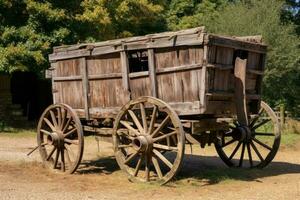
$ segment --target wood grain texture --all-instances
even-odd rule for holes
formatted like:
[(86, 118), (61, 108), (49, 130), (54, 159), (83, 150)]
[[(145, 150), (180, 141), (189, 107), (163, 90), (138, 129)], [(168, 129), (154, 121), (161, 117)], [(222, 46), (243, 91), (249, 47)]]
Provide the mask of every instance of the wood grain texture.
[[(192, 70), (172, 72), (161, 74), (157, 74), (158, 96), (161, 99), (167, 102), (184, 102), (188, 101), (192, 102), (195, 101), (199, 101), (199, 90), (200, 88), (198, 79), (201, 77), (201, 69), (194, 69)], [(158, 72), (160, 69), (173, 68), (180, 66), (197, 64), (202, 65), (203, 61), (203, 50), (200, 46), (198, 47), (182, 47), (174, 49), (168, 48), (163, 49), (159, 49), (155, 51), (155, 64)]]

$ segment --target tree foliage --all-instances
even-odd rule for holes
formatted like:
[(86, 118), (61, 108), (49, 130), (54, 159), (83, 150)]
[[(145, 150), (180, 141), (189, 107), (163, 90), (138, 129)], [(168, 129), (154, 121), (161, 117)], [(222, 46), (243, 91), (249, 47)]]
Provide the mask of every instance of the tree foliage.
[(246, 0), (149, 0), (70, 0), (66, 1), (58, 0), (0, 0), (0, 71), (13, 72), (18, 70), (33, 71), (39, 74), (49, 66), (47, 56), (52, 50), (53, 46), (83, 42), (90, 42), (144, 34), (169, 30), (175, 30), (205, 25), (210, 32), (228, 35), (262, 35), (269, 48), (263, 92), (265, 99), (272, 104), (284, 103), (289, 110), (300, 113), (300, 73), (300, 0)]

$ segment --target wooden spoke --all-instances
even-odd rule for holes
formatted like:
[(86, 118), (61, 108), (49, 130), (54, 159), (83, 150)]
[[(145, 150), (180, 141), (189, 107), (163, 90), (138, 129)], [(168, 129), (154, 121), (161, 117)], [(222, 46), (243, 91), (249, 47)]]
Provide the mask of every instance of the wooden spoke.
[(128, 114), (129, 113), (131, 117), (138, 129), (140, 133), (140, 134), (144, 133), (144, 130), (140, 122), (135, 114), (132, 110), (128, 110)]
[(243, 164), (244, 155), (245, 147), (245, 143), (243, 143), (242, 150), (239, 163), (239, 166), (240, 168)]
[(272, 148), (258, 140), (259, 139), (253, 138), (253, 142), (254, 141), (262, 146), (267, 149), (271, 151), (272, 149)]
[(62, 123), (62, 116), (61, 109), (59, 108), (57, 108), (57, 120), (58, 118), (57, 123), (59, 128), (61, 129)]
[(165, 125), (169, 122), (170, 118), (170, 116), (167, 116), (162, 122), (159, 126), (159, 127), (155, 129), (155, 130), (151, 135), (154, 139), (155, 137), (158, 133), (159, 133), (161, 129), (165, 127)]
[(134, 176), (137, 176), (139, 171), (141, 167), (142, 161), (142, 157), (140, 157), (138, 161), (134, 172)]
[(177, 147), (173, 147), (159, 144), (154, 143), (153, 146), (154, 148), (166, 150), (172, 151), (176, 151), (179, 149)]
[(55, 128), (58, 126), (55, 114), (54, 113), (51, 109), (50, 111), (50, 115), (51, 115), (52, 122)]
[[(245, 125), (241, 126), (237, 123), (235, 123), (236, 127), (230, 127), (232, 130), (232, 134), (228, 134), (229, 138), (232, 137), (232, 140), (225, 140), (228, 142), (223, 142), (228, 135), (223, 135), (222, 142), (216, 142), (215, 147), (219, 156), (223, 160), (226, 165), (236, 167), (244, 167), (247, 165), (243, 165), (245, 154), (245, 150), (247, 151), (249, 160), (250, 167), (262, 168), (268, 165), (274, 158), (279, 148), (281, 135), (280, 130), (280, 124), (278, 118), (275, 113), (265, 102), (261, 101), (260, 109), (257, 115), (251, 119), (249, 125)], [(241, 147), (241, 143), (243, 143), (243, 148), (242, 146), (239, 162), (234, 162), (233, 158)], [(223, 148), (226, 146), (231, 144), (234, 140), (239, 142), (232, 153), (230, 148)], [(259, 131), (260, 127), (264, 128), (264, 126), (266, 124), (271, 126), (273, 130), (269, 132), (263, 131)], [(254, 163), (253, 159), (253, 155), (258, 158), (258, 162)], [(267, 137), (267, 143), (264, 142), (264, 137)], [(223, 132), (227, 132), (226, 128)]]
[(157, 160), (153, 155), (152, 157), (152, 162), (153, 164), (157, 174), (160, 179), (161, 177), (162, 179), (163, 175), (160, 168), (159, 164)]
[[(59, 170), (66, 173), (74, 173), (78, 167), (81, 161), (83, 152), (83, 142), (84, 140), (83, 135), (83, 131), (80, 119), (77, 114), (72, 108), (67, 105), (63, 104), (55, 104), (49, 106), (43, 113), (39, 121), (37, 131), (37, 138), (39, 146), (47, 142), (47, 144), (53, 146), (51, 149), (44, 148), (40, 148), (40, 153), (43, 161), (48, 165), (50, 160), (53, 161), (52, 166), (55, 170)], [(43, 137), (46, 135), (51, 137), (54, 142), (49, 142), (47, 138)], [(72, 149), (67, 146), (74, 145), (72, 144), (76, 145), (76, 150), (72, 151)], [(64, 138), (59, 134), (64, 134)], [(73, 155), (69, 155), (70, 152)], [(70, 156), (72, 156), (72, 162)]]
[(72, 163), (72, 161), (71, 161), (69, 153), (67, 148), (65, 147), (64, 146), (65, 149), (66, 159), (69, 165), (73, 164)]
[(62, 116), (61, 125), (60, 127), (62, 131), (63, 130), (66, 120), (67, 115), (66, 110), (65, 111), (62, 107), (61, 112)]
[[(116, 117), (114, 122), (113, 137), (113, 141), (115, 156), (120, 168), (129, 174), (131, 179), (134, 179), (140, 181), (156, 181), (163, 184), (169, 181), (176, 173), (178, 171), (183, 158), (185, 141), (184, 132), (180, 119), (174, 110), (167, 104), (160, 100), (153, 97), (141, 97), (136, 100), (132, 100), (122, 107), (121, 111)], [(167, 173), (163, 174), (161, 170), (163, 166), (170, 169)], [(162, 152), (172, 155), (172, 160), (168, 160)], [(133, 112), (132, 108), (140, 108), (140, 112)], [(148, 112), (148, 107), (152, 107), (154, 109)], [(125, 120), (130, 117), (131, 122)], [(120, 132), (120, 128), (125, 131)]]
[(59, 157), (60, 151), (61, 150), (57, 149), (56, 154), (54, 161), (53, 169), (54, 168), (55, 169), (57, 165)]
[(156, 142), (164, 139), (167, 138), (172, 137), (170, 136), (174, 135), (178, 133), (175, 131), (172, 132), (155, 138), (153, 138), (153, 142)]
[(247, 147), (248, 155), (249, 159), (250, 167), (253, 167), (253, 163), (251, 151), (250, 145), (251, 144), (247, 143)]
[(64, 154), (64, 150), (65, 149), (61, 150), (61, 169), (64, 173), (65, 171), (65, 159)]
[(53, 135), (49, 132), (43, 129), (40, 130), (40, 131), (45, 134), (50, 136)]
[(261, 161), (264, 161), (263, 157), (261, 155), (253, 142), (251, 141), (250, 143), (253, 149)]
[(150, 159), (152, 158), (149, 158), (150, 156), (151, 155), (147, 154), (145, 156), (145, 178), (147, 182), (149, 181), (150, 177)]
[(148, 128), (146, 114), (145, 107), (143, 103), (140, 103), (141, 114), (143, 123), (143, 127), (145, 135), (147, 132), (148, 134)]
[(154, 129), (154, 125), (156, 121), (157, 110), (158, 110), (157, 106), (154, 106), (151, 119), (149, 127), (149, 134), (152, 133), (153, 129)]
[(275, 136), (275, 134), (273, 133), (265, 133), (255, 132), (254, 135), (261, 136)]
[(129, 156), (129, 157), (125, 159), (124, 164), (126, 164), (130, 162), (136, 155), (138, 155), (139, 152), (138, 151), (134, 153)]
[(133, 132), (136, 136), (141, 134), (134, 128), (126, 121), (121, 121), (119, 122), (129, 130)]
[(70, 124), (70, 123), (72, 120), (71, 116), (70, 119), (69, 117), (63, 129), (62, 130), (63, 133), (65, 133), (65, 132), (68, 128)]
[(73, 145), (78, 145), (79, 143), (79, 141), (77, 140), (73, 140), (65, 138), (64, 141), (66, 143), (75, 144)]
[(155, 149), (153, 149), (153, 153), (162, 161), (171, 169), (173, 166), (173, 164), (166, 158), (158, 151)]
[(48, 162), (49, 160), (52, 156), (56, 149), (56, 148), (57, 147), (53, 146), (52, 150), (51, 150), (46, 159)]
[(57, 130), (56, 129), (52, 124), (47, 118), (42, 119), (45, 121), (49, 128), (53, 131)]
[(118, 145), (118, 148), (126, 148), (133, 147), (133, 145), (131, 144), (127, 144), (129, 145)]
[(242, 143), (243, 142), (238, 142), (237, 146), (235, 148), (229, 158), (230, 161), (234, 156), (238, 150), (240, 146)]
[(227, 142), (222, 146), (223, 148), (235, 142), (237, 140), (233, 139)]
[(272, 120), (270, 119), (265, 119), (263, 120), (252, 128), (252, 130), (255, 130), (268, 122)]
[(78, 130), (75, 128), (67, 132), (64, 136), (65, 138), (76, 132)]

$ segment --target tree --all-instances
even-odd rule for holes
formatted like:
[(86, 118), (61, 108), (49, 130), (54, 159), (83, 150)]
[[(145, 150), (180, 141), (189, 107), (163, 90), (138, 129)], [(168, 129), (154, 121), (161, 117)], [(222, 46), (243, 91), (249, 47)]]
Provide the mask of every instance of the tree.
[(113, 1), (107, 0), (71, 0), (67, 1), (55, 0), (44, 0), (40, 1), (30, 0), (0, 0), (0, 71), (11, 73), (18, 70), (27, 71), (33, 71), (39, 74), (45, 69), (49, 67), (47, 56), (52, 50), (52, 47), (65, 44), (72, 44), (81, 42), (98, 41), (120, 37), (130, 36), (155, 32), (162, 30), (165, 23), (162, 16), (163, 8), (161, 5), (149, 0), (117, 0)]

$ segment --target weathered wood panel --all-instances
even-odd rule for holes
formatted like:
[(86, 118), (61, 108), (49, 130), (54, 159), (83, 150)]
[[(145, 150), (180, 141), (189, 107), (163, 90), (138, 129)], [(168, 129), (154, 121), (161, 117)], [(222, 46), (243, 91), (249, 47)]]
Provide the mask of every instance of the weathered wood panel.
[[(191, 102), (200, 100), (199, 93), (200, 88), (199, 84), (199, 80), (201, 77), (201, 69), (192, 69), (190, 70), (180, 71), (161, 74), (157, 74), (158, 97), (163, 100), (167, 102)], [(169, 68), (187, 65), (191, 65), (196, 64), (202, 65), (203, 59), (203, 50), (200, 46), (198, 47), (182, 47), (174, 49), (167, 48), (165, 49), (157, 49), (155, 52), (155, 63), (157, 71), (164, 68)]]
[[(83, 75), (83, 70), (85, 66), (85, 59), (83, 58), (77, 58), (79, 59), (74, 59), (58, 61), (55, 65), (55, 68), (53, 76), (54, 79), (53, 84), (54, 102), (57, 103), (64, 103), (69, 105), (73, 108), (78, 109), (85, 108), (84, 99), (83, 85), (82, 80), (78, 79), (79, 80), (59, 80), (60, 77), (64, 77), (81, 76)], [(55, 81), (55, 78), (59, 79)]]
[(84, 99), (82, 85), (82, 81), (65, 81), (61, 82), (56, 82), (54, 83), (54, 87), (57, 91), (55, 97), (56, 98), (55, 101), (57, 103), (63, 103), (67, 104), (73, 108), (75, 109), (79, 109), (84, 108)]
[[(97, 107), (101, 108), (112, 107), (116, 107), (124, 105), (129, 99), (128, 94), (123, 87), (122, 76), (117, 75), (122, 73), (120, 54), (115, 52), (114, 54), (110, 54), (92, 57), (87, 59), (87, 69), (89, 77), (89, 92), (90, 90), (89, 96), (90, 108), (92, 109)], [(97, 76), (102, 77), (101, 79), (97, 79)], [(113, 74), (116, 76), (109, 76)], [(107, 77), (108, 78), (102, 78)]]
[(140, 77), (138, 78), (130, 78), (130, 84), (131, 98), (134, 99), (135, 99), (141, 96), (152, 96), (151, 88), (150, 79), (149, 77)]
[(211, 69), (210, 68), (208, 73), (209, 77), (209, 90), (212, 91), (219, 91), (226, 92), (231, 91), (234, 89), (234, 85), (232, 71), (224, 68), (227, 66), (232, 65), (234, 56), (234, 49), (225, 47), (215, 46), (211, 46), (209, 49), (208, 58), (208, 62), (214, 64), (220, 64), (221, 68)]

